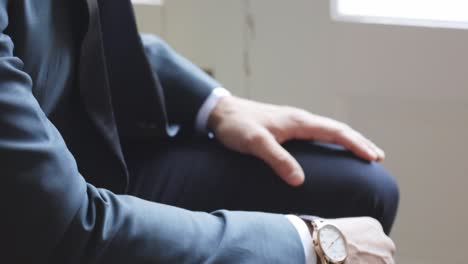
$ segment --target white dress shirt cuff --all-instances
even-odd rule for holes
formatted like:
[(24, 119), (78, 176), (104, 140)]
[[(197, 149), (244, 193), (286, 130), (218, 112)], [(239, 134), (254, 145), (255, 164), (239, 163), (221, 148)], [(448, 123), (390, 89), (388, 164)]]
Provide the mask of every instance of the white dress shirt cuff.
[(230, 92), (224, 88), (220, 87), (214, 89), (205, 101), (199, 110), (196, 117), (195, 124), (196, 131), (200, 132), (201, 133), (208, 132), (207, 130), (208, 120), (211, 113), (214, 109), (221, 98), (227, 96), (231, 96)]
[(304, 221), (298, 217), (294, 215), (286, 215), (286, 218), (292, 223), (299, 235), (301, 239), (305, 256), (306, 261), (305, 264), (317, 264), (317, 256), (314, 249), (313, 244), (313, 242), (309, 229)]

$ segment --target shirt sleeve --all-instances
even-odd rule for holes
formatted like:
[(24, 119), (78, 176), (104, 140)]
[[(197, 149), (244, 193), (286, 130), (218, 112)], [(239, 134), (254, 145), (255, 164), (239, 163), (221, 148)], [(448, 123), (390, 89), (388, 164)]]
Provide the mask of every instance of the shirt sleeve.
[(313, 247), (313, 241), (308, 228), (304, 221), (298, 217), (294, 215), (286, 215), (286, 217), (291, 223), (299, 234), (303, 246), (305, 257), (305, 264), (317, 264), (317, 258), (316, 253)]
[(220, 87), (216, 88), (215, 88), (203, 103), (198, 112), (196, 118), (195, 127), (197, 132), (202, 133), (206, 133), (207, 131), (208, 120), (211, 113), (214, 109), (221, 98), (228, 96), (231, 96), (231, 94), (227, 89)]
[(143, 34), (141, 37), (146, 55), (150, 66), (159, 82), (163, 92), (166, 111), (169, 123), (179, 125), (181, 130), (194, 131), (196, 115), (200, 108), (216, 87), (222, 87), (222, 85), (200, 68), (183, 56), (174, 50), (170, 45), (160, 38), (153, 35)]

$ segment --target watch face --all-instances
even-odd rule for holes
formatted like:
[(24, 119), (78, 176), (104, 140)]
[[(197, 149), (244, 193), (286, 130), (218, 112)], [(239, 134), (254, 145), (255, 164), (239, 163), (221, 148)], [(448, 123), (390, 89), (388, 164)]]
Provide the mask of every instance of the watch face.
[(347, 256), (347, 249), (346, 242), (343, 235), (338, 229), (338, 228), (332, 225), (324, 225), (320, 230), (318, 234), (319, 235), (318, 239), (322, 250), (324, 254), (328, 257), (330, 261), (335, 262), (341, 262), (345, 260)]

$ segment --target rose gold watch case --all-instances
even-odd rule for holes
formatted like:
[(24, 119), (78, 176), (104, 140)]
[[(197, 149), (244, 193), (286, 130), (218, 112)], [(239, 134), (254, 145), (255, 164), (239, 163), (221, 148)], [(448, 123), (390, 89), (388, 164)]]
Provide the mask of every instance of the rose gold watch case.
[[(348, 255), (348, 246), (346, 238), (339, 228), (335, 225), (330, 223), (324, 223), (323, 220), (316, 220), (311, 222), (314, 226), (314, 230), (313, 241), (316, 252), (318, 256), (326, 261), (326, 263), (321, 263), (324, 264), (340, 264), (344, 263)], [(324, 250), (322, 249), (320, 239), (320, 230), (328, 226), (330, 226), (334, 228), (338, 231), (342, 238), (344, 242), (345, 246), (345, 251), (346, 253), (344, 258), (339, 260), (333, 260), (328, 256), (326, 254)]]

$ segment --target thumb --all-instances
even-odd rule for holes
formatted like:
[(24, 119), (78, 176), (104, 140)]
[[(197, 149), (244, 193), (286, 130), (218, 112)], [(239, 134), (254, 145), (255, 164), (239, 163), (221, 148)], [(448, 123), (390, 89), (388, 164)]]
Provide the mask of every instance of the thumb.
[(261, 133), (253, 143), (250, 148), (253, 155), (261, 159), (267, 163), (284, 181), (290, 185), (295, 186), (300, 186), (304, 181), (304, 173), (301, 167), (295, 158), (277, 142), (273, 135), (267, 131)]

